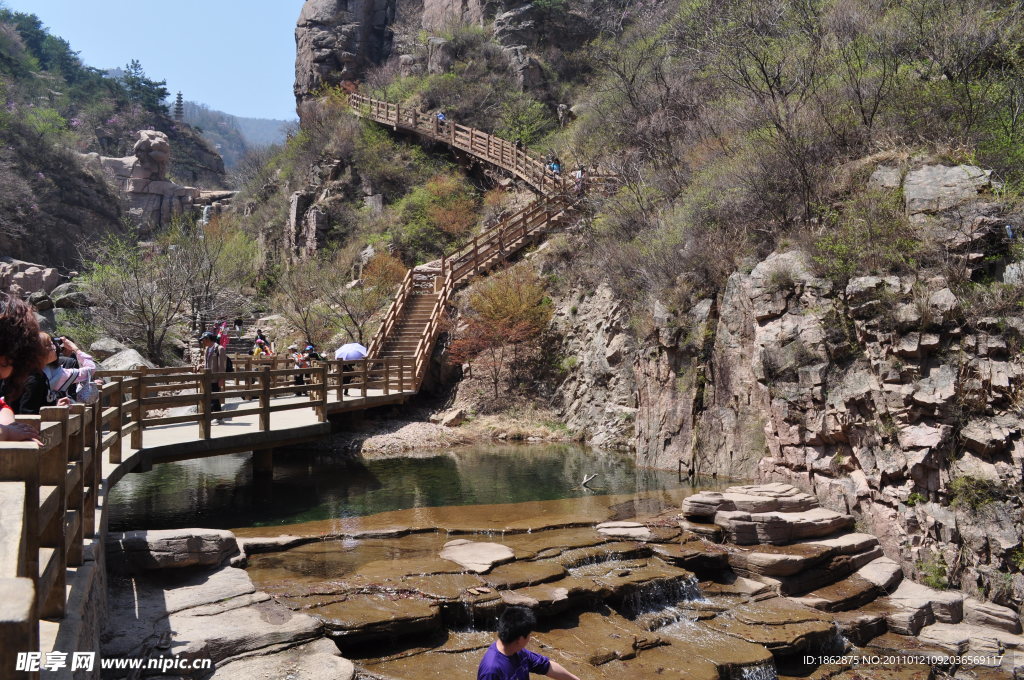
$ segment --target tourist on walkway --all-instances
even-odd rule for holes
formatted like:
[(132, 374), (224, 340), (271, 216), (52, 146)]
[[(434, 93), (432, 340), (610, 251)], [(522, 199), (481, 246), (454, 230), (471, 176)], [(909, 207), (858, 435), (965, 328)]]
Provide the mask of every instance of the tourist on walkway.
[[(335, 359), (340, 361), (351, 362), (342, 364), (340, 369), (342, 376), (342, 385), (348, 385), (353, 381), (355, 366), (355, 362), (365, 359), (368, 353), (367, 348), (359, 343), (347, 343), (338, 348), (335, 353)], [(343, 395), (348, 396), (348, 390), (344, 389)]]
[[(32, 307), (15, 296), (0, 294), (0, 382), (14, 391), (21, 390), (27, 377), (41, 368), (43, 357), (43, 349), (39, 340), (39, 327)], [(15, 422), (15, 415), (12, 408), (0, 396), (0, 441), (18, 441), (37, 440), (37, 432), (30, 426)]]
[(498, 640), (489, 647), (479, 665), (477, 680), (528, 680), (530, 673), (547, 676), (556, 680), (580, 680), (577, 676), (567, 670), (555, 661), (526, 649), (530, 636), (536, 625), (536, 620), (532, 611), (525, 607), (517, 606), (510, 606), (503, 611), (498, 620), (497, 632)]
[(227, 321), (222, 321), (218, 324), (217, 328), (216, 343), (223, 347), (226, 349), (230, 341), (230, 337), (228, 331), (228, 326)]
[(270, 347), (270, 342), (263, 333), (262, 329), (258, 328), (256, 332), (256, 340), (262, 340), (266, 346)]
[[(207, 331), (200, 336), (200, 342), (204, 349), (205, 370), (212, 374), (222, 374), (227, 372), (227, 357), (226, 350), (217, 341), (217, 337), (214, 333)], [(215, 412), (222, 412), (220, 399), (212, 398), (210, 404), (210, 411)], [(221, 380), (211, 381), (211, 392), (215, 393), (221, 391)], [(218, 418), (218, 423), (223, 419)]]
[[(309, 362), (307, 357), (304, 353), (300, 352), (297, 345), (293, 344), (288, 347), (289, 355), (293, 361), (295, 369), (303, 369), (309, 367)], [(296, 388), (302, 388), (305, 384), (304, 374), (299, 373), (294, 376), (293, 382)], [(304, 390), (297, 389), (294, 396), (303, 396)]]
[(264, 340), (256, 339), (251, 355), (255, 357), (268, 356), (272, 356), (272, 352)]

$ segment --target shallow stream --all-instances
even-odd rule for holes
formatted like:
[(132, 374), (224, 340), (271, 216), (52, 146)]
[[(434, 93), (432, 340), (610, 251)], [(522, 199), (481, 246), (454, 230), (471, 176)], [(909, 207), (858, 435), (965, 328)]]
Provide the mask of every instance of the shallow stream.
[[(398, 510), (515, 503), (629, 494), (653, 511), (680, 502), (694, 487), (678, 480), (676, 473), (636, 468), (630, 458), (614, 454), (601, 453), (574, 445), (512, 445), (467, 447), (387, 459), (359, 461), (299, 452), (275, 453), (273, 478), (254, 475), (250, 454), (227, 455), (155, 466), (151, 472), (128, 475), (115, 486), (110, 498), (110, 531), (199, 527), (228, 529), (277, 526), (360, 517)], [(597, 474), (586, 488), (580, 486), (585, 475)]]

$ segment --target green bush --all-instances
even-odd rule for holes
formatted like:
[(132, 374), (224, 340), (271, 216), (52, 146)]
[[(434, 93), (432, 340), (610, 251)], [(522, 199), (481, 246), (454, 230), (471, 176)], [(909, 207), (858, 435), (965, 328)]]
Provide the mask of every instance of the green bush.
[(843, 204), (839, 209), (826, 211), (823, 221), (826, 233), (813, 244), (813, 260), (824, 276), (843, 284), (851, 277), (862, 274), (911, 271), (916, 265), (915, 257), (920, 247), (907, 220), (898, 193), (874, 190), (858, 194)]
[(527, 96), (522, 96), (511, 98), (502, 104), (500, 121), (496, 131), (497, 135), (509, 140), (519, 139), (522, 143), (528, 146), (532, 145), (539, 141), (542, 135), (555, 127), (556, 120), (548, 108), (541, 103)]
[(927, 498), (923, 494), (916, 492), (912, 492), (908, 497), (905, 503), (908, 507), (914, 507), (919, 504), (927, 501)]
[(915, 563), (915, 567), (921, 573), (921, 582), (925, 585), (932, 588), (943, 590), (949, 588), (948, 573), (947, 566), (940, 556), (938, 559), (930, 559), (921, 560)]
[(399, 223), (393, 235), (396, 242), (408, 258), (418, 263), (436, 256), (462, 243), (476, 224), (477, 201), (468, 183), (458, 175), (450, 174), (435, 175), (424, 184), (416, 187), (396, 204)]
[(958, 508), (966, 508), (975, 511), (997, 500), (998, 496), (998, 489), (995, 483), (988, 480), (966, 475), (952, 479), (949, 483), (947, 489), (950, 499), (951, 506)]

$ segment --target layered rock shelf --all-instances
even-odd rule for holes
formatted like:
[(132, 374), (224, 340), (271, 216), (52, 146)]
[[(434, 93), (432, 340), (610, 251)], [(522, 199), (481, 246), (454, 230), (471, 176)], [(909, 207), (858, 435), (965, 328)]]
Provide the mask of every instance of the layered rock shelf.
[[(969, 598), (955, 591), (938, 590), (905, 579), (900, 565), (884, 555), (876, 536), (852, 531), (853, 517), (819, 508), (817, 499), (785, 483), (730, 487), (723, 492), (701, 492), (684, 500), (682, 526), (696, 529), (706, 536), (724, 538), (723, 550), (732, 572), (763, 585), (792, 602), (833, 615), (832, 619), (845, 638), (855, 645), (872, 645), (874, 640), (889, 633), (917, 637), (917, 642), (951, 654), (1003, 656), (1002, 670), (1016, 670), (1006, 652), (1024, 645), (1018, 614), (1007, 608)], [(889, 637), (884, 645), (901, 644)]]
[(699, 493), (685, 500), (682, 511), (622, 520), (618, 502), (608, 502), (607, 522), (585, 522), (538, 511), (536, 523), (518, 519), (516, 528), (493, 531), (494, 510), (516, 517), (517, 506), (481, 506), (435, 517), (436, 525), (383, 526), (405, 515), (394, 513), (332, 536), (235, 537), (224, 531), (137, 532), (113, 536), (107, 546), (112, 557), (111, 622), (103, 647), (107, 656), (144, 656), (166, 652), (215, 660), (215, 677), (362, 677), (389, 680), (423, 677), (471, 677), (483, 652), (494, 639), (494, 622), (504, 606), (521, 605), (534, 609), (540, 623), (533, 645), (582, 677), (616, 679), (623, 677), (771, 678), (780, 673), (815, 677), (930, 678), (934, 669), (928, 664), (873, 669), (855, 665), (807, 666), (806, 656), (911, 652), (931, 658), (967, 653), (995, 658), (985, 677), (1006, 677), (1017, 670), (1012, 651), (1024, 648), (1019, 618), (1012, 610), (905, 580), (898, 564), (884, 556), (875, 536), (854, 531), (849, 516), (823, 511), (814, 498), (784, 483)]

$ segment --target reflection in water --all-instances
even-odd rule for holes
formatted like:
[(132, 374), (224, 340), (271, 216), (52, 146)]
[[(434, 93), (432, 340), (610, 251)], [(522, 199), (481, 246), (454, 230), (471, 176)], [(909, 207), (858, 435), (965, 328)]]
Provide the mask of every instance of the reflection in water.
[[(341, 460), (331, 456), (290, 452), (275, 454), (273, 480), (253, 477), (250, 454), (236, 454), (154, 466), (151, 472), (128, 475), (115, 486), (110, 498), (110, 529), (114, 531), (194, 527), (223, 528), (271, 526), (337, 518), (357, 517), (406, 508), (512, 503), (612, 494), (644, 494), (681, 487), (674, 471), (637, 470), (629, 457), (598, 452), (574, 445), (471, 446), (439, 452), (435, 455), (365, 461)], [(632, 517), (645, 509), (640, 501), (627, 501), (612, 510), (615, 516)], [(588, 489), (579, 486), (587, 474), (598, 474)]]

